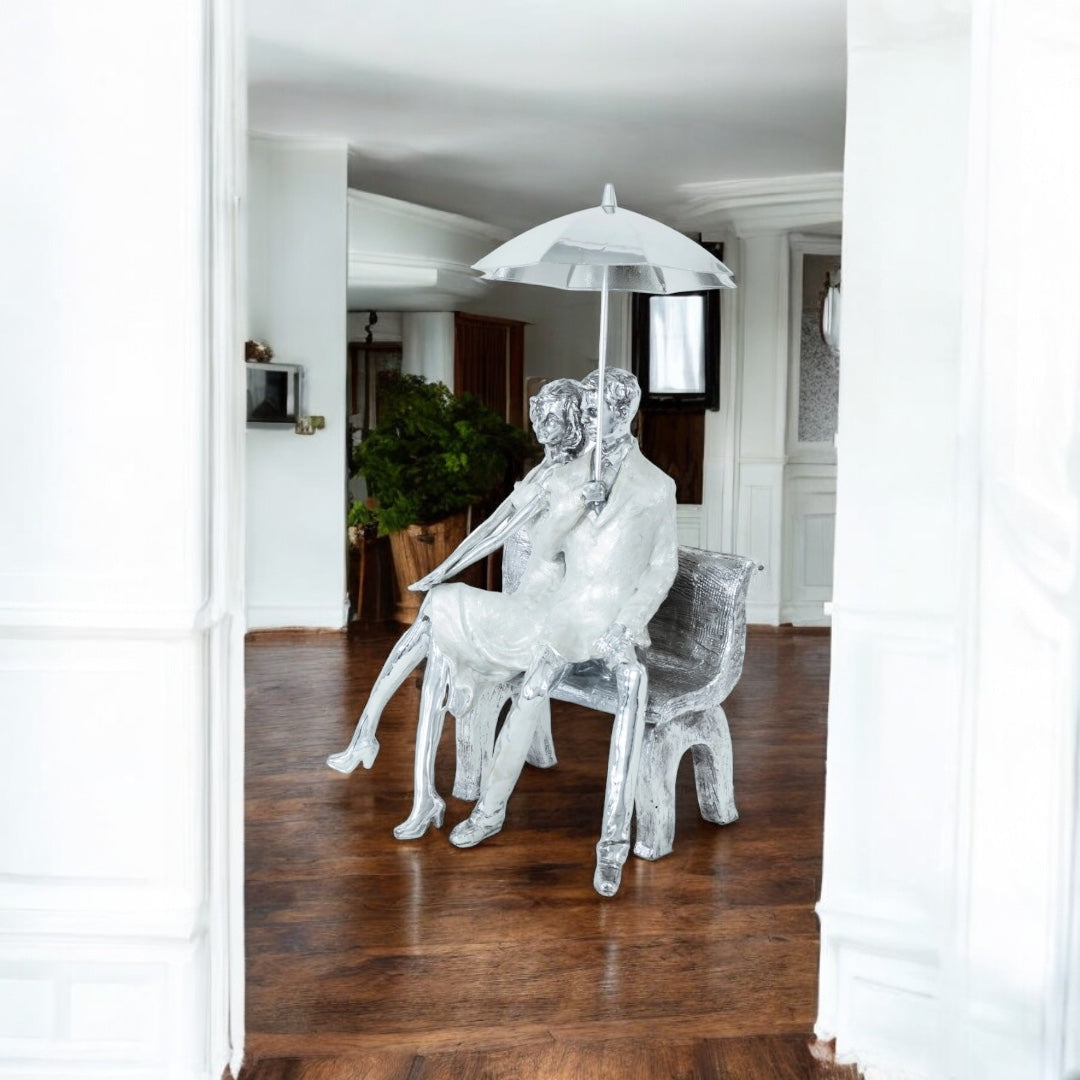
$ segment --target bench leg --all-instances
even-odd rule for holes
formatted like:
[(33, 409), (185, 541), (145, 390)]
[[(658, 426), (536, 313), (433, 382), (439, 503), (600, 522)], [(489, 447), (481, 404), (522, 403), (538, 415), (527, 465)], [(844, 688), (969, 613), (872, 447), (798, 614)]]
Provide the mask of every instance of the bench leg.
[(675, 792), (679, 763), (688, 748), (692, 752), (699, 808), (704, 819), (717, 824), (729, 824), (738, 818), (733, 791), (733, 764), (731, 740), (725, 712), (720, 705), (703, 711), (685, 714), (659, 726), (649, 725), (646, 729), (636, 797), (636, 832), (635, 855), (652, 861), (670, 853), (673, 846), (676, 813)]
[(647, 724), (643, 741), (635, 800), (636, 826), (634, 853), (640, 858), (656, 860), (670, 853), (673, 845), (675, 822), (675, 787), (678, 768), (685, 746), (680, 739), (670, 739), (670, 724), (659, 727)]
[(731, 739), (725, 712), (721, 706), (716, 706), (702, 714), (701, 727), (708, 739), (692, 746), (696, 787), (700, 812), (705, 820), (718, 824), (729, 824), (738, 818), (733, 789), (733, 760)]

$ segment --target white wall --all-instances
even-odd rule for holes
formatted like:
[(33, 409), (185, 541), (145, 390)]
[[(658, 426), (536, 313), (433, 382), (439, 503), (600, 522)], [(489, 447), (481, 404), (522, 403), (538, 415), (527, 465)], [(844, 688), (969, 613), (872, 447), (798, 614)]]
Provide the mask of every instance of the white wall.
[(408, 374), (419, 375), (431, 382), (440, 382), (452, 389), (454, 385), (454, 351), (455, 347), (454, 314), (450, 311), (433, 311), (429, 312), (407, 312), (402, 315), (402, 370)]
[[(525, 322), (524, 351), (526, 376), (580, 378), (598, 366), (600, 304), (598, 294), (508, 283), (494, 283), (484, 298), (464, 304), (461, 309), (469, 312)], [(612, 296), (611, 301), (608, 363), (629, 366), (629, 351), (623, 355), (621, 311), (626, 302), (622, 296)]]
[(706, 237), (724, 242), (724, 262), (732, 269), (738, 287), (721, 295), (721, 409), (706, 415), (703, 506), (682, 508), (681, 536), (695, 525), (702, 547), (743, 553), (765, 567), (752, 581), (746, 608), (749, 622), (774, 626), (782, 621), (823, 622), (821, 600), (829, 599), (826, 588), (808, 589), (796, 569), (813, 553), (823, 558), (831, 538), (822, 529), (810, 536), (822, 517), (832, 517), (831, 477), (822, 466), (832, 455), (809, 455), (789, 440), (789, 392), (798, 372), (791, 322), (800, 314), (792, 299), (794, 250), (809, 235), (818, 246), (839, 235), (841, 214), (841, 174), (818, 174), (749, 181), (723, 181), (710, 185), (694, 224)]
[(836, 549), (818, 1032), (877, 1077), (1057, 1080), (1077, 1065), (1077, 746), (1080, 508), (1077, 444), (1080, 397), (1080, 219), (1076, 207), (1080, 155), (1055, 118), (1080, 111), (1080, 30), (1072, 7), (1016, 0), (920, 7), (899, 14), (870, 0), (849, 3), (849, 67), (844, 236), (844, 306)]
[(229, 1014), (229, 934), (242, 961), (241, 910), (229, 907), (227, 866), (241, 863), (237, 825), (227, 817), (241, 784), (237, 738), (242, 705), (240, 384), (233, 308), (235, 207), (242, 173), (235, 130), (244, 124), (236, 29), (224, 5), (114, 0), (91, 7), (74, 1), (9, 8), (0, 48), (0, 82), (5, 153), (0, 185), (3, 225), (0, 300), (8, 416), (0, 429), (5, 526), (0, 531), (0, 1024), (0, 1077), (217, 1078), (242, 1045), (242, 1013)]
[(269, 342), (278, 361), (305, 366), (305, 413), (325, 416), (325, 429), (307, 437), (287, 429), (247, 429), (247, 615), (250, 628), (291, 626), (342, 627), (347, 617), (345, 569), (346, 457), (346, 396), (347, 152), (344, 142), (256, 137), (250, 139), (248, 244), (249, 306), (248, 336)]

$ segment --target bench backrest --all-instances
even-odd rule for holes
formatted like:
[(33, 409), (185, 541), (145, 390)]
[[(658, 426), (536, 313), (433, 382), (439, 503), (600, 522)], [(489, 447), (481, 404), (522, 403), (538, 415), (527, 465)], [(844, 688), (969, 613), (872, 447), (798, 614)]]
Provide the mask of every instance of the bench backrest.
[[(741, 676), (745, 645), (745, 597), (756, 563), (744, 557), (679, 546), (679, 569), (671, 591), (648, 625), (652, 644), (644, 653), (649, 671), (663, 671), (673, 677), (662, 681), (665, 685), (678, 686), (683, 693), (694, 693), (708, 688), (709, 699), (722, 702)], [(531, 549), (525, 533), (517, 533), (503, 548), (503, 588), (507, 593), (516, 590)]]
[(757, 564), (745, 557), (680, 546), (678, 573), (669, 594), (648, 625), (653, 644), (645, 651), (648, 667), (679, 671), (689, 689), (698, 689), (712, 682), (710, 695), (722, 700), (740, 678), (745, 648), (745, 595)]

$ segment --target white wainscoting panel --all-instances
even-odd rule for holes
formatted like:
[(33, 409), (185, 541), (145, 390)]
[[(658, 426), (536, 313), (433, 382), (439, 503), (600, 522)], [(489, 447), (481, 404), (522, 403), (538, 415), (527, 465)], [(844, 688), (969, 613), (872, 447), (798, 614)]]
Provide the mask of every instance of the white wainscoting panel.
[(677, 535), (679, 544), (703, 549), (708, 548), (706, 521), (703, 506), (692, 504), (679, 504), (676, 510)]
[[(205, 679), (201, 633), (186, 637), (154, 639), (9, 639), (0, 643), (0, 736), (7, 751), (0, 759), (0, 820), (21, 823), (22, 828), (0, 830), (0, 896), (23, 883), (40, 881), (63, 888), (66, 882), (169, 885), (191, 880), (204, 850), (199, 820), (204, 770), (201, 735), (192, 723), (193, 699)], [(128, 763), (122, 775), (103, 778), (91, 766), (103, 756)], [(53, 838), (47, 849), (34, 841), (45, 834)]]
[[(90, 1075), (152, 1078), (199, 1075), (201, 1012), (193, 1006), (205, 992), (204, 945), (200, 942), (149, 942), (132, 939), (128, 945), (115, 938), (98, 940), (21, 940), (6, 947), (0, 966), (0, 1077), (13, 1080), (34, 1076)], [(51, 1062), (43, 1072), (41, 1062)]]
[(755, 574), (751, 582), (747, 603), (747, 619), (749, 623), (778, 625), (780, 621), (782, 538), (781, 531), (784, 464), (781, 460), (744, 461), (738, 469), (738, 497), (736, 511), (736, 553), (752, 558), (765, 569)]
[(958, 706), (956, 628), (950, 619), (932, 615), (904, 617), (849, 609), (833, 604), (833, 651), (845, 657), (846, 678), (832, 682), (829, 713), (829, 765), (831, 782), (827, 792), (824, 888), (818, 911), (823, 933), (817, 1034), (837, 1038), (838, 1054), (885, 1065), (911, 1062), (910, 1032), (919, 1030), (925, 1062), (913, 1076), (937, 1076), (931, 1064), (942, 1061), (942, 952), (949, 940), (951, 912), (943, 902), (943, 887), (956, 860), (956, 833), (946, 826), (956, 815), (959, 766), (954, 717)]
[(792, 464), (787, 467), (784, 504), (784, 575), (782, 621), (800, 625), (829, 625), (829, 617), (824, 614), (824, 605), (832, 600), (836, 499), (836, 467), (832, 463)]
[(802, 519), (802, 548), (799, 566), (805, 587), (831, 590), (834, 551), (835, 507), (824, 506), (822, 513), (806, 513)]
[[(958, 698), (954, 662), (958, 649), (953, 622), (944, 617), (888, 618), (878, 614), (853, 611), (833, 603), (833, 647), (848, 658), (850, 677), (832, 683), (830, 695), (829, 763), (860, 766), (829, 792), (826, 810), (827, 828), (843, 840), (831, 854), (831, 871), (823, 899), (837, 908), (918, 919), (936, 911), (940, 901), (940, 882), (952, 864), (951, 838), (942, 836), (940, 825), (954, 813), (957, 758), (954, 730)], [(887, 911), (869, 901), (877, 892), (891, 899)]]
[(23, 633), (0, 640), (0, 795), (0, 876), (0, 1077), (27, 1077), (46, 1060), (56, 1075), (85, 1075), (93, 1065), (122, 1076), (161, 1076), (183, 1059), (194, 1077), (202, 1059), (207, 988), (207, 756), (201, 702), (208, 679), (205, 630), (147, 636), (83, 632)]

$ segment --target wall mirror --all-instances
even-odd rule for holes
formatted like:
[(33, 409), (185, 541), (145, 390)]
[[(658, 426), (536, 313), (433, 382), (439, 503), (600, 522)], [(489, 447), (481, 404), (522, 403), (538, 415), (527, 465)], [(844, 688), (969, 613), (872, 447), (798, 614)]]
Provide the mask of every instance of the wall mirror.
[(792, 384), (797, 396), (792, 403), (794, 423), (790, 441), (793, 445), (831, 446), (837, 430), (839, 375), (839, 350), (826, 341), (823, 322), (831, 284), (840, 278), (839, 242), (835, 246), (822, 243), (814, 250), (795, 250), (793, 262), (793, 285), (799, 290), (794, 298), (798, 317), (793, 323), (792, 358)]

